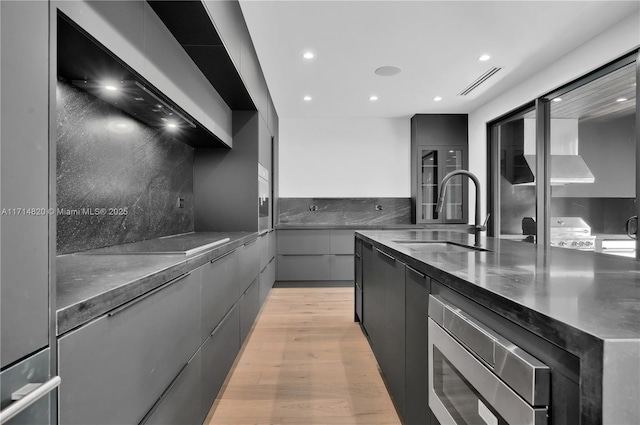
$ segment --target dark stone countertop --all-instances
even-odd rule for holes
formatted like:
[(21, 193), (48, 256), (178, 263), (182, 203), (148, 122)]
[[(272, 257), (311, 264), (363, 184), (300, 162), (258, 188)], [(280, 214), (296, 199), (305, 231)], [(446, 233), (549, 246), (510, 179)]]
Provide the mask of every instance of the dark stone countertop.
[(494, 252), (468, 252), (459, 253), (425, 252), (393, 242), (397, 240), (444, 240), (472, 246), (476, 244), (475, 235), (448, 231), (418, 230), (403, 231), (358, 231), (364, 238), (378, 246), (384, 246), (400, 254), (401, 259), (422, 267), (426, 266), (430, 276), (443, 278), (445, 284), (452, 284), (463, 293), (489, 293), (494, 297), (528, 309), (546, 320), (552, 320), (602, 340), (628, 338), (640, 340), (640, 262), (634, 259), (560, 248), (540, 248), (536, 245), (481, 236), (478, 246)]
[[(580, 359), (581, 379), (581, 408), (603, 418), (600, 423), (640, 423), (640, 407), (637, 402), (640, 397), (640, 261), (635, 259), (553, 247), (544, 248), (533, 244), (480, 236), (476, 242), (476, 235), (452, 231), (414, 230), (382, 231), (366, 231), (358, 231), (357, 236), (467, 297), (575, 355)], [(475, 251), (454, 253), (438, 252), (420, 252), (420, 249), (394, 242), (398, 240), (447, 241), (489, 249), (494, 252)]]
[[(65, 255), (57, 256), (56, 263), (57, 336), (108, 312), (113, 309), (238, 247), (257, 238), (257, 233), (247, 232), (197, 232), (166, 238), (162, 238)], [(185, 251), (229, 237), (228, 242), (187, 255), (183, 253), (167, 254), (159, 254), (155, 252)]]

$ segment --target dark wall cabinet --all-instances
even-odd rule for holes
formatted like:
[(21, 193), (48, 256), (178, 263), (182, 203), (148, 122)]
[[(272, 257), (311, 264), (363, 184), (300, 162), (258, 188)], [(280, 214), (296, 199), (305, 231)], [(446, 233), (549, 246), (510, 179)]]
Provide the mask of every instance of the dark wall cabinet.
[(442, 213), (437, 211), (436, 206), (439, 195), (439, 186), (446, 174), (455, 170), (468, 168), (468, 118), (466, 114), (417, 114), (411, 118), (411, 188), (413, 209), (412, 214), (415, 223), (467, 223), (467, 204), (468, 182), (462, 177), (455, 177), (448, 183), (444, 207)]
[(428, 330), (428, 302), (431, 283), (431, 278), (408, 266), (405, 271), (405, 360), (406, 402), (404, 414), (405, 423), (412, 425), (429, 424), (430, 412), (428, 405), (428, 357), (427, 352)]

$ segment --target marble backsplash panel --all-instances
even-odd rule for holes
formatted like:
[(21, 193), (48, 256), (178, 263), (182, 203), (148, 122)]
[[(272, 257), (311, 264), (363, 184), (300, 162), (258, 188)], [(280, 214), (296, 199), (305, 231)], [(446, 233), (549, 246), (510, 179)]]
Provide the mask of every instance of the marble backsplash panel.
[(279, 198), (279, 224), (320, 224), (343, 225), (370, 225), (411, 224), (411, 198)]
[[(57, 142), (56, 146), (57, 178), (57, 255), (194, 231), (193, 164), (193, 149), (162, 129), (154, 129), (132, 118), (113, 106), (67, 83), (59, 81), (57, 87)], [(178, 198), (184, 199), (183, 208), (178, 207)]]

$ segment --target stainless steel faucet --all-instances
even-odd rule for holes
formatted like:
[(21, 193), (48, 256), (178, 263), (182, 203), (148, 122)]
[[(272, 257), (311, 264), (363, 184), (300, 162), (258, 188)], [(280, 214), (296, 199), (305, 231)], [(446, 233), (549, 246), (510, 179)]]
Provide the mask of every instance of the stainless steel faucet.
[(446, 187), (450, 179), (458, 175), (463, 175), (469, 177), (475, 185), (476, 193), (475, 217), (474, 228), (476, 232), (486, 231), (487, 227), (486, 228), (490, 213), (487, 217), (483, 224), (480, 224), (480, 212), (481, 190), (479, 180), (474, 174), (467, 170), (455, 170), (445, 175), (445, 176), (440, 184), (439, 190), (440, 194), (436, 207), (438, 213), (442, 213), (446, 192)]

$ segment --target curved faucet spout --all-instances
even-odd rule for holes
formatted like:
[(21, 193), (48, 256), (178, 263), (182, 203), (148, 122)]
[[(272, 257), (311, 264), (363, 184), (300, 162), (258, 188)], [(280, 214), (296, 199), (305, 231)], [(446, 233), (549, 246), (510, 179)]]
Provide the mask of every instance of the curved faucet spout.
[(466, 176), (472, 180), (475, 186), (476, 191), (475, 218), (474, 227), (476, 231), (486, 231), (486, 222), (481, 225), (480, 212), (481, 191), (479, 179), (472, 173), (470, 171), (461, 169), (462, 170), (455, 170), (449, 173), (445, 176), (440, 184), (439, 190), (440, 194), (436, 207), (438, 213), (442, 213), (446, 192), (446, 187), (450, 179), (458, 175), (462, 175)]

